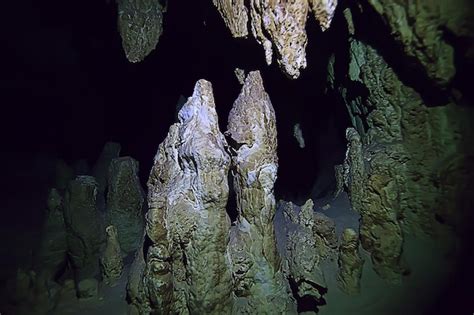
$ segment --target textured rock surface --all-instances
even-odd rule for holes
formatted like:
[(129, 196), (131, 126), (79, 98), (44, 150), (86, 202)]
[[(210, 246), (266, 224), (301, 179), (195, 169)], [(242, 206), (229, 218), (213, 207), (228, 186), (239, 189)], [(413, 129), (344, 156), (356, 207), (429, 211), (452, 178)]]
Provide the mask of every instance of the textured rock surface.
[(339, 247), (339, 255), (338, 262), (339, 268), (338, 279), (341, 289), (348, 294), (358, 294), (360, 291), (360, 281), (362, 274), (362, 269), (364, 261), (359, 254), (359, 236), (357, 232), (349, 228), (344, 230), (341, 239), (341, 243)]
[(93, 177), (87, 176), (79, 176), (70, 182), (64, 198), (64, 217), (67, 233), (68, 255), (75, 274), (76, 283), (78, 283), (83, 279), (98, 276), (100, 248), (103, 241), (103, 235), (96, 203), (98, 190), (97, 183)]
[(119, 143), (111, 142), (107, 142), (104, 146), (100, 155), (95, 164), (93, 168), (92, 174), (95, 178), (98, 184), (98, 194), (99, 206), (100, 210), (105, 210), (105, 192), (108, 184), (107, 182), (109, 174), (109, 167), (112, 159), (119, 157), (121, 149), (121, 145)]
[(140, 62), (155, 49), (161, 35), (162, 31), (163, 16), (165, 9), (160, 2), (160, 0), (118, 0), (118, 26), (120, 34), (122, 38), (122, 45), (126, 56), (129, 61), (133, 63)]
[(290, 232), (287, 242), (287, 253), (288, 275), (294, 281), (297, 288), (297, 294), (300, 299), (311, 298), (319, 302), (325, 292), (326, 282), (324, 275), (320, 267), (322, 260), (327, 256), (329, 251), (323, 238), (315, 232), (316, 228), (316, 222), (314, 219), (313, 203), (310, 198), (301, 208), (298, 215), (298, 226), (294, 231)]
[(405, 55), (415, 60), (432, 81), (439, 86), (446, 87), (456, 74), (454, 50), (446, 35), (450, 32), (458, 36), (474, 36), (474, 24), (472, 20), (474, 16), (474, 3), (468, 0), (444, 1), (416, 1), (368, 0), (367, 4), (371, 6), (389, 28), (391, 37), (401, 46)]
[(66, 234), (66, 230), (64, 221), (63, 206), (63, 201), (61, 196), (56, 188), (51, 188), (48, 198), (46, 215), (41, 234), (41, 239), (36, 257), (35, 268), (44, 281), (53, 281), (60, 271), (62, 267), (66, 264), (67, 247)]
[(138, 176), (138, 170), (139, 166), (137, 161), (130, 157), (114, 158), (110, 163), (108, 181), (107, 204), (107, 221), (117, 229), (119, 243), (121, 248), (126, 254), (138, 249), (144, 226), (144, 216), (143, 212), (144, 194)]
[[(457, 215), (464, 212), (459, 201), (447, 195), (447, 191), (439, 187), (443, 180), (435, 176), (445, 165), (442, 161), (451, 160), (454, 155), (462, 156), (455, 162), (454, 168), (461, 168), (471, 173), (472, 166), (469, 162), (472, 151), (460, 134), (469, 134), (470, 127), (463, 116), (472, 117), (471, 110), (451, 104), (440, 107), (431, 108), (425, 105), (423, 99), (414, 89), (403, 82), (381, 54), (372, 46), (357, 40), (357, 24), (358, 20), (354, 20), (355, 38), (349, 38), (349, 60), (342, 53), (330, 61), (329, 74), (330, 85), (339, 90), (345, 102), (352, 120), (353, 128), (347, 130), (348, 149), (342, 173), (354, 210), (361, 214), (360, 235), (362, 246), (371, 253), (374, 269), (382, 277), (392, 282), (399, 282), (401, 274), (406, 270), (401, 260), (405, 233), (433, 233), (435, 226), (435, 215), (440, 208), (440, 200), (450, 198), (448, 203), (456, 204), (457, 209), (448, 211), (447, 217)], [(339, 73), (334, 69), (343, 69), (342, 63), (349, 73)], [(458, 175), (458, 180), (467, 182)]]
[(231, 32), (233, 37), (237, 38), (244, 37), (248, 36), (248, 11), (245, 5), (244, 0), (213, 0), (214, 5), (216, 6), (223, 19), (227, 27)]
[(112, 286), (115, 285), (117, 280), (121, 277), (123, 270), (123, 261), (119, 241), (118, 242), (117, 230), (112, 224), (105, 229), (106, 233), (106, 246), (104, 251), (102, 254), (100, 261), (102, 271), (102, 275), (104, 280), (107, 284)]
[(231, 234), (230, 249), (230, 255), (237, 296), (236, 307), (240, 313), (290, 313), (296, 310), (293, 302), (288, 295), (288, 288), (281, 271), (281, 262), (277, 253), (273, 221), (275, 210), (275, 202), (273, 190), (277, 172), (277, 152), (276, 123), (275, 114), (269, 97), (264, 89), (262, 79), (258, 71), (249, 73), (239, 96), (235, 102), (229, 116), (227, 135), (231, 138), (233, 143), (232, 172), (239, 216)]
[(98, 282), (96, 279), (92, 278), (86, 278), (88, 279), (81, 280), (77, 285), (77, 287), (78, 297), (84, 299), (96, 297), (98, 293)]
[(303, 133), (301, 127), (299, 123), (296, 123), (293, 128), (293, 135), (297, 141), (298, 143), (300, 148), (305, 148), (305, 141), (303, 135)]
[(300, 74), (300, 70), (306, 68), (306, 55), (305, 50), (307, 42), (307, 37), (305, 29), (308, 15), (311, 10), (324, 31), (330, 26), (337, 4), (337, 0), (297, 0), (283, 1), (261, 0), (251, 0), (247, 8), (244, 1), (214, 0), (215, 4), (229, 29), (234, 37), (245, 37), (248, 33), (247, 23), (249, 12), (251, 19), (251, 30), (254, 37), (263, 47), (267, 64), (271, 64), (274, 53), (281, 69), (292, 78), (297, 78)]
[(149, 211), (147, 215), (147, 237), (151, 244), (146, 250), (146, 265), (144, 271), (143, 281), (146, 303), (138, 308), (167, 314), (171, 313), (226, 314), (232, 310), (232, 282), (229, 263), (226, 254), (230, 221), (225, 210), (228, 194), (227, 174), (230, 164), (230, 158), (224, 149), (226, 145), (224, 137), (219, 131), (211, 84), (203, 79), (196, 83), (193, 95), (178, 113), (179, 122), (172, 125), (165, 140), (160, 144), (149, 179)]

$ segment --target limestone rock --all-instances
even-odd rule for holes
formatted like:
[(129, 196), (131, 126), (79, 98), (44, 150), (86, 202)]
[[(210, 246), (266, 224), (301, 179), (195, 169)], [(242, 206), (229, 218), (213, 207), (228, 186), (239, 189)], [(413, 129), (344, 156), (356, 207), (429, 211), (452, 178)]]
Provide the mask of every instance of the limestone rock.
[(140, 248), (136, 251), (134, 260), (130, 268), (130, 271), (128, 277), (126, 290), (127, 292), (127, 298), (130, 302), (130, 314), (139, 314), (139, 310), (149, 304), (145, 300), (147, 297), (144, 291), (144, 286), (142, 285), (142, 281), (145, 270), (146, 265), (144, 257), (144, 245), (145, 235), (143, 235), (141, 244), (142, 244)]
[(117, 230), (112, 224), (106, 228), (106, 246), (104, 251), (100, 260), (103, 278), (108, 285), (113, 286), (115, 285), (117, 280), (121, 277), (123, 269), (123, 264), (122, 255), (118, 238), (117, 234)]
[(120, 154), (121, 149), (121, 145), (119, 143), (111, 142), (107, 142), (104, 146), (100, 155), (95, 164), (93, 168), (92, 174), (95, 178), (98, 184), (98, 190), (99, 210), (105, 210), (105, 192), (108, 184), (109, 168), (111, 162), (114, 158), (118, 158)]
[(314, 222), (313, 229), (313, 233), (317, 235), (323, 239), (325, 245), (329, 250), (338, 248), (338, 241), (335, 228), (335, 222), (330, 218), (324, 214), (319, 212), (314, 212), (313, 217)]
[(359, 254), (359, 236), (353, 229), (347, 228), (343, 232), (339, 249), (339, 257), (338, 259), (339, 271), (337, 279), (342, 290), (348, 294), (354, 295), (360, 293), (360, 281), (362, 274), (362, 270), (364, 261)]
[(381, 18), (389, 28), (391, 37), (402, 47), (404, 53), (418, 63), (429, 78), (438, 86), (445, 87), (450, 83), (456, 73), (453, 48), (446, 37), (446, 29), (458, 36), (474, 36), (474, 26), (472, 22), (474, 7), (472, 1), (467, 0), (447, 1), (415, 1), (367, 0), (368, 4)]
[(293, 135), (297, 141), (299, 145), (300, 148), (305, 148), (305, 141), (303, 135), (303, 133), (301, 127), (299, 123), (296, 123), (293, 128)]
[(126, 254), (138, 249), (144, 226), (144, 216), (143, 212), (144, 194), (138, 176), (138, 170), (139, 166), (137, 161), (130, 157), (114, 158), (110, 163), (108, 181), (107, 206), (107, 221), (117, 229), (119, 243), (121, 248)]
[(327, 30), (330, 26), (335, 13), (336, 8), (338, 0), (309, 0), (310, 7), (316, 19), (320, 26), (323, 31)]
[(122, 38), (122, 45), (126, 56), (129, 61), (133, 63), (140, 62), (155, 49), (162, 32), (163, 15), (165, 9), (159, 0), (118, 0), (118, 26), (120, 34)]
[(239, 83), (242, 85), (244, 84), (246, 75), (245, 76), (245, 71), (244, 69), (236, 68), (234, 71), (235, 74), (237, 78)]
[(211, 84), (203, 79), (196, 83), (193, 95), (179, 112), (178, 122), (172, 125), (165, 140), (160, 144), (150, 176), (148, 184), (149, 190), (148, 200), (149, 204), (146, 227), (149, 245), (146, 249), (145, 265), (143, 280), (144, 303), (138, 308), (166, 314), (173, 313), (226, 314), (232, 311), (232, 282), (229, 263), (226, 255), (230, 222), (225, 209), (229, 190), (227, 182), (227, 175), (230, 164), (230, 158), (225, 150), (226, 140), (219, 130)]
[(275, 201), (273, 190), (277, 172), (277, 153), (276, 122), (275, 115), (270, 99), (264, 89), (262, 79), (258, 71), (249, 72), (239, 96), (235, 102), (229, 115), (227, 135), (231, 138), (233, 155), (232, 159), (233, 167), (232, 174), (237, 201), (238, 217), (237, 224), (233, 230), (229, 251), (235, 283), (237, 300), (236, 308), (242, 313), (248, 312), (257, 313), (290, 313), (295, 312), (294, 301), (288, 296), (288, 287), (283, 278), (280, 259), (277, 253), (273, 221), (275, 210)]
[(43, 281), (53, 281), (58, 275), (62, 267), (66, 264), (67, 252), (66, 230), (64, 221), (63, 204), (62, 198), (57, 189), (52, 188), (49, 194), (47, 203), (48, 203), (46, 215), (41, 234), (41, 239), (36, 257), (35, 265), (35, 269)]
[(70, 182), (64, 198), (64, 217), (66, 228), (68, 248), (68, 255), (74, 270), (76, 283), (78, 283), (83, 279), (98, 276), (100, 248), (103, 241), (103, 235), (100, 220), (96, 203), (98, 190), (97, 183), (93, 177), (89, 176), (79, 176)]
[(227, 27), (231, 32), (233, 37), (237, 38), (244, 37), (248, 36), (248, 28), (247, 26), (249, 17), (248, 16), (248, 11), (245, 5), (244, 0), (213, 0), (214, 5), (216, 6), (224, 21)]

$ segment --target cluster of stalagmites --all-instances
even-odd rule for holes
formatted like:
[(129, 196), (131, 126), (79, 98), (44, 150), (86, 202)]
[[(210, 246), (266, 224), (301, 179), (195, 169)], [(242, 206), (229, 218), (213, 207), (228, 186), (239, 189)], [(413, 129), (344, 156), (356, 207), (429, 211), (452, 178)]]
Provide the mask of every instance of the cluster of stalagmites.
[[(297, 312), (297, 302), (294, 298), (311, 296), (319, 300), (325, 291), (319, 261), (337, 253), (338, 242), (333, 221), (322, 215), (315, 214), (310, 200), (294, 223), (301, 228), (287, 238), (285, 253), (278, 252), (273, 221), (276, 209), (273, 188), (276, 178), (278, 164), (275, 114), (259, 72), (250, 72), (230, 113), (225, 137), (219, 130), (211, 83), (204, 80), (197, 81), (193, 94), (179, 111), (177, 122), (170, 127), (167, 137), (159, 146), (148, 182), (148, 200), (149, 210), (146, 216), (146, 228), (142, 248), (138, 250), (130, 272), (127, 290), (132, 314), (158, 313), (163, 314), (293, 314)], [(230, 173), (236, 196), (238, 217), (232, 226), (226, 210), (229, 192), (228, 177)], [(356, 288), (358, 279), (349, 271), (354, 268), (342, 266), (341, 279)], [(351, 250), (341, 249), (341, 265), (352, 259), (348, 257), (354, 253), (353, 246), (347, 245)], [(297, 281), (298, 294), (292, 293), (289, 281)]]
[(247, 37), (249, 33), (248, 26), (249, 19), (251, 31), (256, 40), (263, 46), (267, 64), (271, 64), (275, 53), (278, 64), (285, 73), (292, 78), (297, 78), (300, 74), (300, 70), (306, 68), (306, 53), (307, 37), (305, 28), (308, 16), (311, 10), (323, 31), (329, 28), (337, 5), (337, 0), (298, 0), (282, 1), (260, 0), (251, 0), (248, 4), (244, 1), (218, 0), (212, 0), (234, 37)]
[(129, 157), (119, 157), (120, 144), (107, 142), (92, 172), (95, 176), (87, 175), (78, 175), (62, 161), (57, 165), (56, 188), (50, 189), (45, 217), (38, 248), (34, 254), (34, 262), (30, 271), (19, 270), (13, 300), (25, 308), (25, 312), (46, 313), (54, 307), (58, 298), (68, 290), (75, 290), (77, 298), (87, 298), (96, 297), (102, 280), (113, 287), (122, 275), (123, 264), (122, 260), (124, 256), (132, 253), (139, 247), (144, 227), (143, 207), (144, 195), (138, 179), (138, 162)]

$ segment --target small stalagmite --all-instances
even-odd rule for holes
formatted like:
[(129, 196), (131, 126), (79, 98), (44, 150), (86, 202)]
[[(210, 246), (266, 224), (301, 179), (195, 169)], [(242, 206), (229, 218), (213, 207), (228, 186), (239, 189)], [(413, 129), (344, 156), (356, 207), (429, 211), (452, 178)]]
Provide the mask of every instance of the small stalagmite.
[(236, 307), (241, 312), (282, 314), (295, 312), (294, 302), (288, 293), (288, 287), (281, 270), (281, 263), (277, 252), (273, 221), (275, 213), (275, 200), (273, 192), (278, 167), (277, 154), (276, 120), (274, 111), (268, 95), (264, 90), (262, 78), (257, 70), (248, 74), (241, 92), (234, 104), (229, 116), (227, 135), (232, 145), (232, 174), (237, 202), (237, 207), (239, 215), (237, 225), (232, 229), (229, 253), (233, 266), (233, 275), (235, 283), (237, 299)]
[(101, 224), (96, 203), (97, 201), (98, 185), (94, 178), (90, 176), (79, 176), (69, 183), (64, 200), (64, 217), (67, 235), (68, 253), (74, 271), (76, 284), (82, 280), (88, 278), (92, 278), (98, 275), (99, 271), (99, 262), (100, 248), (103, 242), (104, 236), (102, 232)]
[(348, 294), (354, 295), (360, 293), (360, 281), (362, 274), (362, 270), (364, 261), (359, 252), (359, 235), (352, 229), (348, 228), (344, 230), (341, 239), (341, 243), (339, 249), (339, 260), (338, 258), (339, 271), (337, 279), (342, 290)]
[(121, 249), (126, 253), (131, 253), (139, 247), (139, 243), (141, 239), (144, 226), (144, 216), (143, 212), (144, 200), (144, 193), (139, 180), (138, 175), (139, 164), (136, 160), (130, 157), (115, 158), (110, 162), (108, 179), (107, 208), (107, 218), (108, 224), (114, 225), (118, 233), (118, 239)]
[(101, 267), (102, 271), (102, 275), (104, 280), (108, 285), (112, 286), (116, 285), (117, 280), (121, 277), (123, 270), (123, 264), (122, 255), (119, 242), (118, 241), (117, 230), (112, 224), (105, 229), (106, 233), (106, 247), (104, 251), (100, 260)]
[[(146, 218), (145, 263), (142, 280), (143, 288), (135, 288), (136, 281), (130, 281), (129, 292), (133, 294), (138, 311), (168, 314), (229, 314), (232, 310), (232, 281), (227, 254), (227, 246), (229, 238), (230, 221), (225, 209), (229, 192), (227, 177), (231, 159), (225, 150), (226, 144), (225, 138), (219, 130), (211, 83), (200, 79), (196, 84), (193, 95), (179, 111), (178, 122), (172, 125), (165, 140), (160, 144), (150, 176), (148, 184), (149, 192), (148, 198), (149, 208)], [(138, 261), (136, 274), (141, 275)]]

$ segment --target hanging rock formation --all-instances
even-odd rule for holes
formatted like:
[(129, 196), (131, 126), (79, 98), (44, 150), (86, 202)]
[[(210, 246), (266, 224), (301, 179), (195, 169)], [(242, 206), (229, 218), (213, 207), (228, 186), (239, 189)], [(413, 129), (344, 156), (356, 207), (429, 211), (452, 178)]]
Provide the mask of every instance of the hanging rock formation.
[(77, 286), (81, 280), (88, 278), (92, 278), (98, 275), (100, 248), (103, 241), (103, 235), (96, 203), (98, 190), (97, 183), (93, 177), (89, 176), (79, 176), (70, 182), (64, 198), (64, 217), (67, 235), (68, 253), (74, 272)]
[(305, 29), (308, 13), (312, 10), (323, 31), (329, 27), (337, 5), (337, 0), (292, 0), (288, 1), (252, 0), (248, 9), (243, 1), (213, 0), (215, 4), (229, 29), (234, 37), (246, 37), (248, 33), (247, 25), (248, 13), (250, 11), (251, 23), (251, 30), (254, 37), (264, 48), (266, 61), (269, 66), (272, 62), (274, 52), (275, 53), (277, 61), (282, 70), (291, 78), (297, 78), (300, 74), (300, 70), (306, 68), (306, 51), (307, 37)]
[(120, 34), (122, 38), (122, 45), (126, 56), (129, 61), (133, 63), (140, 62), (155, 49), (162, 32), (163, 15), (166, 10), (159, 0), (117, 0), (118, 8), (118, 26)]
[(232, 230), (229, 250), (237, 296), (236, 307), (240, 313), (269, 313), (278, 314), (295, 312), (295, 306), (288, 294), (289, 289), (281, 270), (281, 262), (277, 253), (273, 221), (275, 210), (275, 202), (273, 190), (277, 172), (277, 146), (275, 114), (268, 95), (264, 89), (262, 79), (258, 71), (249, 72), (239, 96), (235, 102), (229, 115), (227, 135), (231, 138), (233, 143), (232, 172), (239, 216), (237, 224)]
[(359, 254), (359, 237), (357, 232), (352, 229), (348, 228), (344, 230), (341, 239), (341, 243), (339, 249), (339, 255), (338, 262), (339, 268), (338, 279), (341, 289), (348, 294), (354, 295), (360, 293), (360, 281), (362, 274), (362, 270), (364, 261)]
[(107, 221), (117, 229), (119, 243), (121, 248), (126, 254), (138, 249), (144, 226), (144, 217), (143, 213), (144, 195), (138, 176), (138, 170), (139, 166), (137, 161), (130, 157), (114, 158), (110, 163), (108, 181), (107, 204)]
[(121, 277), (123, 269), (123, 261), (119, 241), (118, 242), (117, 230), (112, 224), (106, 228), (106, 246), (104, 251), (100, 260), (103, 278), (107, 284), (111, 286), (115, 285), (117, 280)]
[(142, 281), (144, 288), (130, 291), (145, 292), (145, 297), (134, 298), (146, 302), (137, 307), (141, 310), (163, 313), (229, 314), (232, 309), (232, 282), (229, 262), (226, 255), (230, 222), (225, 209), (228, 195), (227, 173), (230, 165), (230, 158), (225, 150), (226, 142), (219, 130), (211, 84), (203, 79), (196, 83), (193, 95), (179, 112), (178, 122), (172, 125), (165, 140), (160, 144), (150, 176), (148, 201), (150, 209), (147, 215), (147, 235), (150, 245), (145, 248), (146, 264)]

